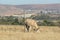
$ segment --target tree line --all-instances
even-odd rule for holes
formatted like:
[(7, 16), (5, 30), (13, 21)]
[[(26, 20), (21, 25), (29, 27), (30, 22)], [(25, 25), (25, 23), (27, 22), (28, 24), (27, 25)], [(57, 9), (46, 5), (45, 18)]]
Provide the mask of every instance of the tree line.
[[(24, 19), (25, 21), (24, 17), (20, 17), (8, 16), (2, 16), (4, 17), (0, 17), (0, 26), (1, 24), (4, 25), (24, 25)], [(39, 21), (37, 23), (39, 26), (60, 26), (60, 21), (58, 21), (54, 22), (47, 19), (48, 18), (50, 18), (46, 16), (46, 18), (44, 15), (45, 19), (41, 16), (30, 16), (32, 17), (28, 17), (33, 19)], [(43, 19), (42, 23), (41, 21), (40, 21), (37, 20), (39, 20)]]

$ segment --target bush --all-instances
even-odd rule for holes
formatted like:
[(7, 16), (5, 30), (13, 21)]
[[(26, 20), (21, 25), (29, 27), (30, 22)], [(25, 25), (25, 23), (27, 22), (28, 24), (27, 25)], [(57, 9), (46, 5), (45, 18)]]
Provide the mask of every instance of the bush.
[(53, 22), (51, 21), (43, 20), (43, 22), (38, 22), (36, 23), (40, 26), (58, 26), (58, 23)]

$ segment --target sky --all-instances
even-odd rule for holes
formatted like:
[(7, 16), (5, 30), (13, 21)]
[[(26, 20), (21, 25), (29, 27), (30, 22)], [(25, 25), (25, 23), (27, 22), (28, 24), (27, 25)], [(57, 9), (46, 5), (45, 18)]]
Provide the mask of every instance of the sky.
[(19, 5), (30, 4), (55, 4), (53, 3), (57, 4), (55, 3), (60, 3), (60, 0), (0, 0), (0, 4), (4, 4), (15, 5)]

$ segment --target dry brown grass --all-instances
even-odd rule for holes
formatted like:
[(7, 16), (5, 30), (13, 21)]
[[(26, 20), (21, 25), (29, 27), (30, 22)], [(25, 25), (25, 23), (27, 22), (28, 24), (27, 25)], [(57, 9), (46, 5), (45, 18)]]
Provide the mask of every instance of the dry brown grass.
[(58, 27), (50, 27), (44, 26), (46, 27), (42, 26), (41, 25), (39, 32), (24, 32), (24, 26), (14, 25), (0, 25), (0, 40), (60, 40), (60, 28)]

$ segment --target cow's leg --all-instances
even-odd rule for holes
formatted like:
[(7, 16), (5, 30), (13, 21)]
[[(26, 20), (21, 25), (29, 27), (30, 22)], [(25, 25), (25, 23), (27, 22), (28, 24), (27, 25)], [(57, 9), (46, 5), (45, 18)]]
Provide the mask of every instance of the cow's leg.
[(26, 33), (27, 29), (27, 24), (25, 24), (24, 32), (25, 31)]
[(29, 33), (29, 30), (30, 26), (26, 24), (25, 23), (26, 27), (26, 29)]
[(29, 33), (30, 29), (30, 26), (27, 26), (27, 30)]

